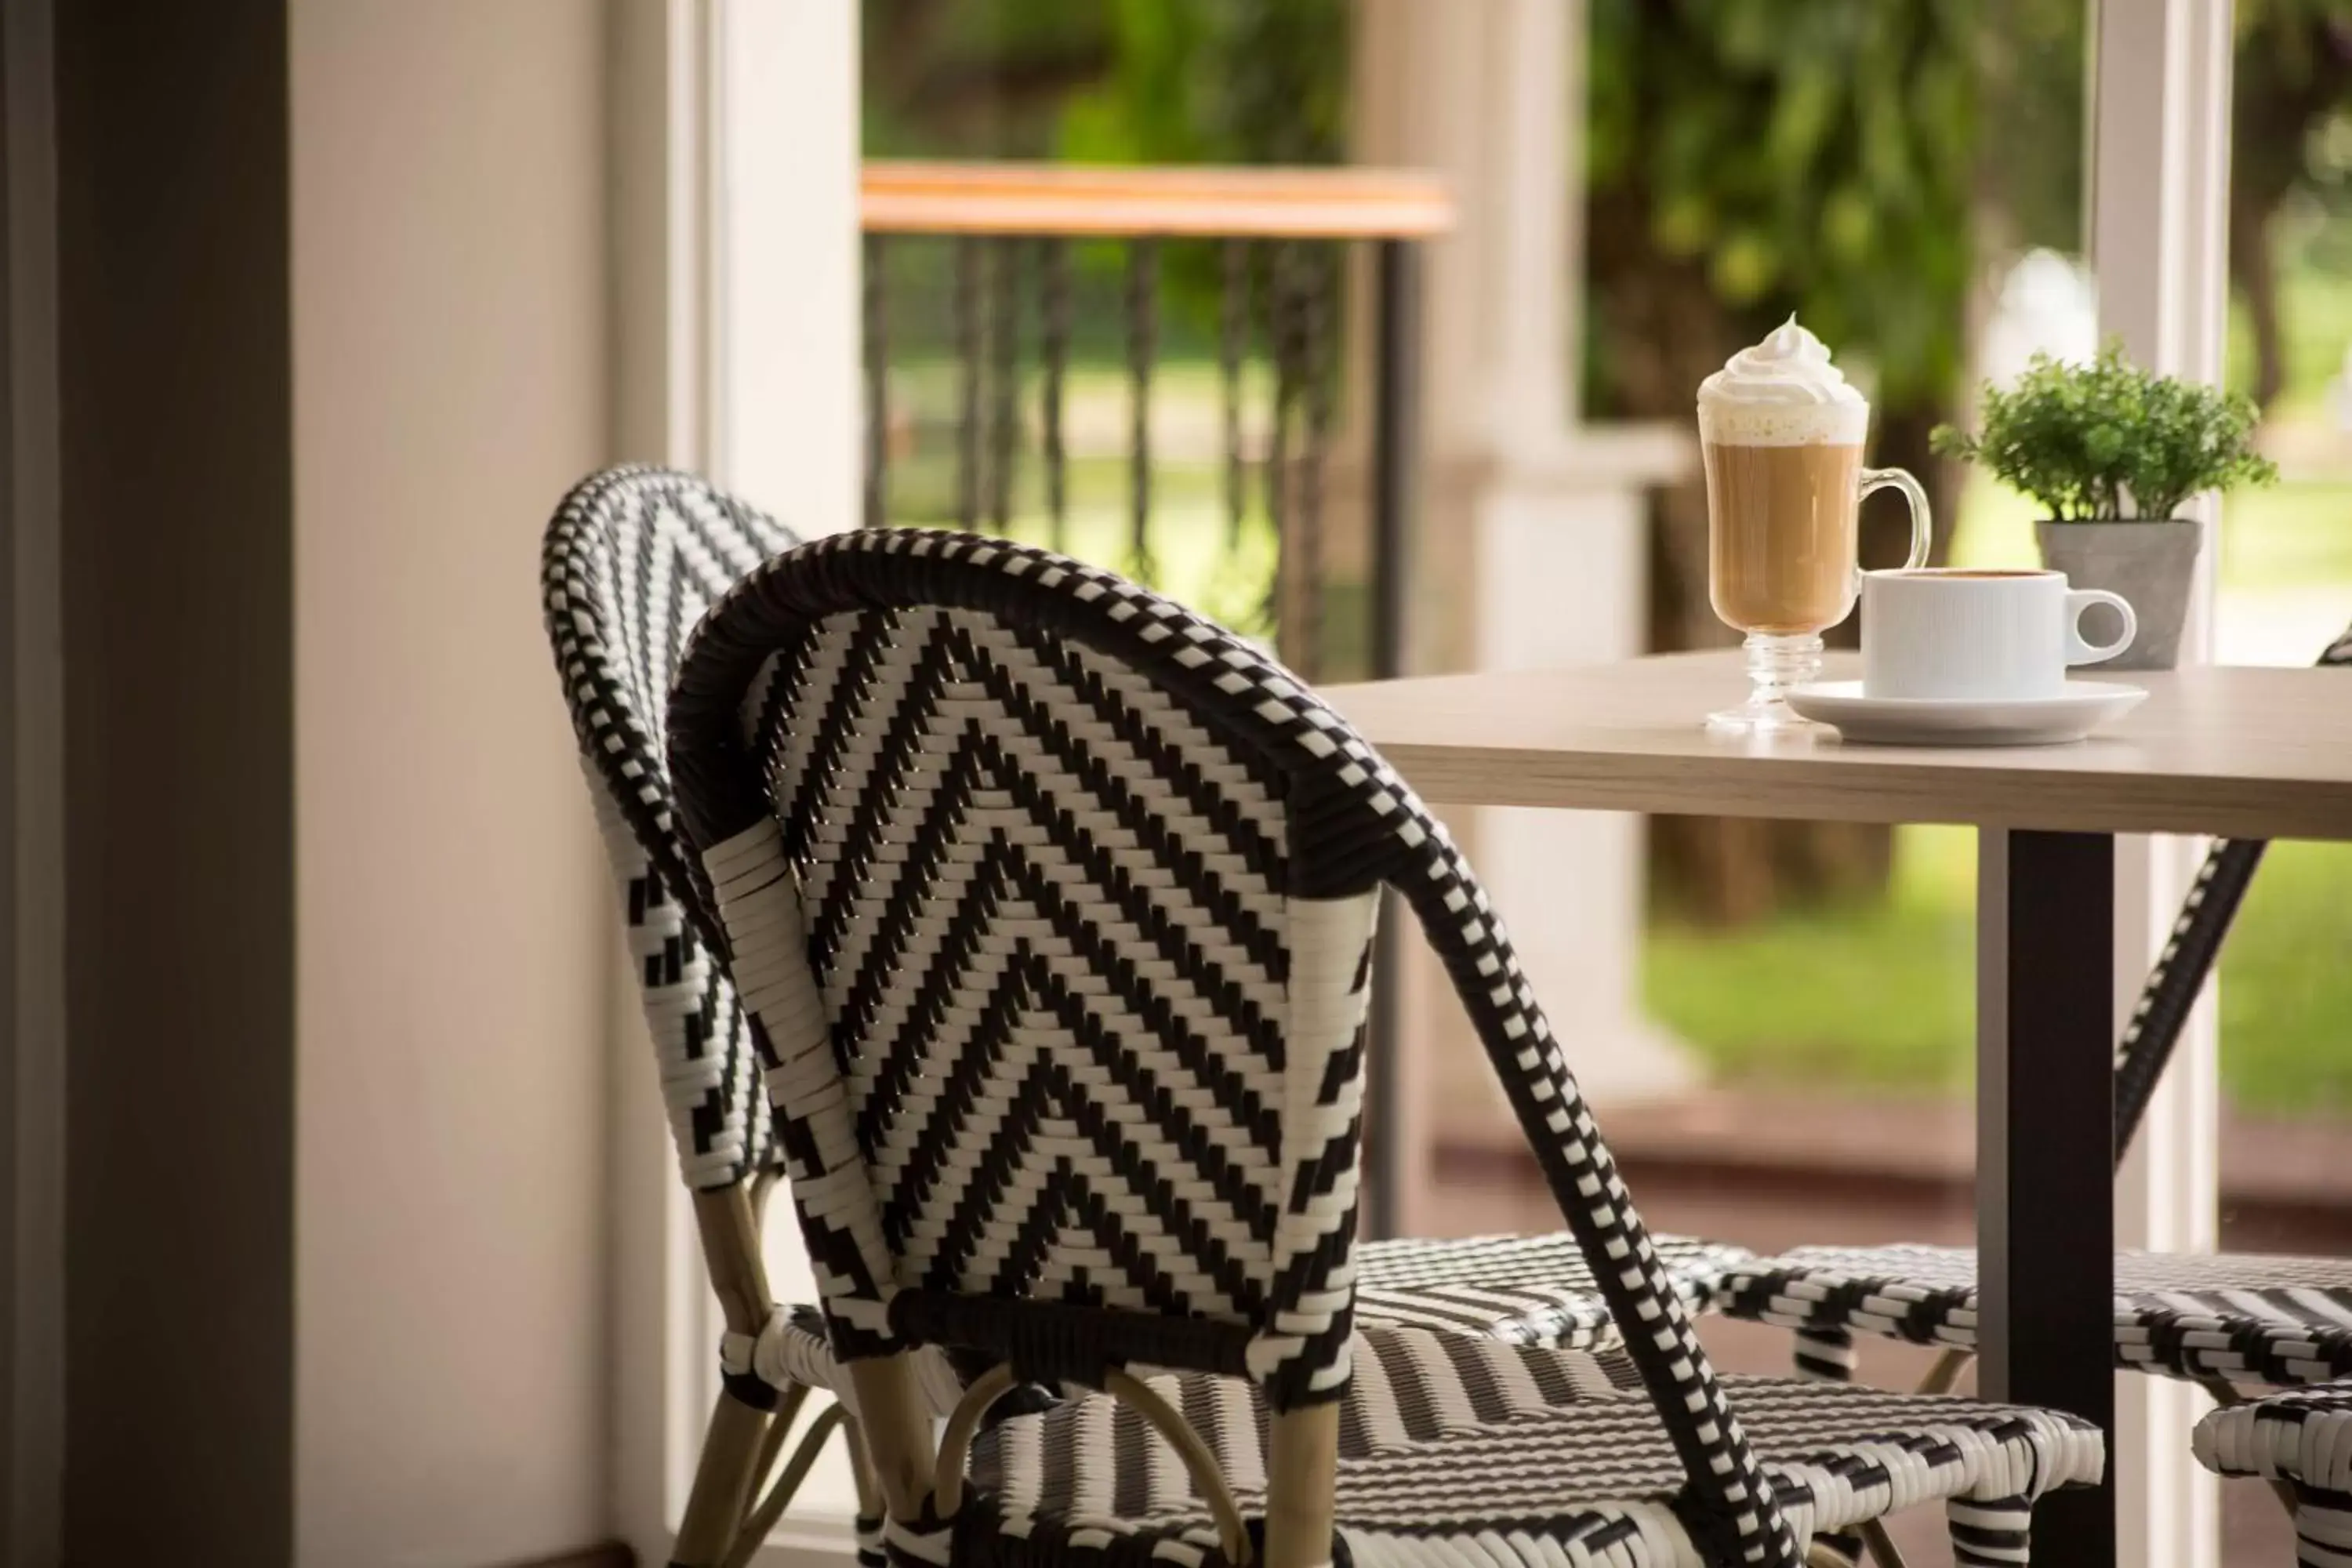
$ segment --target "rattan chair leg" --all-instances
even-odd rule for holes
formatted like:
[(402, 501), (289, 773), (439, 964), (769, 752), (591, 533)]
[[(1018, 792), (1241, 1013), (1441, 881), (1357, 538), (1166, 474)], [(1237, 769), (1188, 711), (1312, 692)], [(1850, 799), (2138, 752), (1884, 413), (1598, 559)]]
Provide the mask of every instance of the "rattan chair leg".
[(1882, 1520), (1869, 1520), (1860, 1526), (1860, 1535), (1867, 1544), (1871, 1559), (1881, 1568), (1906, 1568), (1905, 1557), (1892, 1539)]
[(1187, 1419), (1147, 1384), (1126, 1372), (1114, 1369), (1106, 1375), (1104, 1390), (1137, 1410), (1176, 1451), (1217, 1523), (1226, 1562), (1234, 1568), (1246, 1568), (1252, 1560), (1251, 1542), (1236, 1502), (1216, 1458)]
[(1852, 1332), (1844, 1328), (1804, 1328), (1794, 1331), (1793, 1357), (1795, 1376), (1805, 1381), (1848, 1383), (1853, 1381), (1858, 1359)]
[(2030, 1532), (2032, 1499), (2021, 1495), (1990, 1500), (1958, 1498), (1946, 1503), (1955, 1568), (2019, 1568), (2030, 1562)]
[(853, 1416), (845, 1415), (845, 1439), (850, 1460), (858, 1509), (854, 1522), (858, 1568), (886, 1568), (887, 1559), (883, 1540), (885, 1508), (881, 1489), (862, 1428)]
[(1857, 1568), (1864, 1560), (1865, 1546), (1864, 1539), (1859, 1532), (1846, 1531), (1843, 1532), (1824, 1532), (1814, 1539), (1811, 1551), (1830, 1553), (1839, 1568)]
[(773, 1530), (835, 1427), (841, 1424), (844, 1414), (836, 1405), (817, 1413), (771, 1491), (751, 1510), (734, 1543), (723, 1561), (722, 1568), (746, 1568)]
[(1950, 1393), (1975, 1359), (1974, 1352), (1955, 1348), (1944, 1350), (1918, 1386), (1917, 1392), (1926, 1394), (1943, 1394)]
[[(754, 1496), (754, 1473), (769, 1415), (723, 1392), (716, 1405), (680, 1531), (674, 1562), (690, 1568), (717, 1564), (734, 1539)], [(757, 1336), (770, 1310), (770, 1299), (751, 1183), (746, 1180), (723, 1188), (695, 1192), (693, 1205), (707, 1270), (730, 1332)]]
[(755, 1207), (754, 1181), (744, 1181), (724, 1188), (696, 1192), (693, 1205), (707, 1269), (729, 1331), (755, 1338), (763, 1327), (772, 1304), (764, 1268), (760, 1226)]
[[(1859, 1357), (1851, 1331), (1838, 1327), (1794, 1330), (1792, 1351), (1795, 1375), (1801, 1381), (1847, 1383), (1853, 1381)], [(1818, 1554), (1822, 1561), (1850, 1568), (1863, 1562), (1866, 1538), (1858, 1531), (1827, 1532), (1817, 1537), (1809, 1549), (1809, 1561)]]
[(946, 1422), (934, 1467), (929, 1492), (938, 1518), (951, 1519), (960, 1509), (964, 1470), (971, 1446), (987, 1409), (1016, 1385), (1011, 1363), (1002, 1362), (971, 1383)]
[(1339, 1431), (1339, 1404), (1325, 1403), (1275, 1415), (1270, 1423), (1265, 1524), (1265, 1568), (1324, 1568), (1331, 1562), (1335, 1514), (1334, 1497)]
[(767, 1485), (777, 1458), (809, 1392), (805, 1385), (794, 1384), (781, 1391), (778, 1403), (762, 1435), (746, 1498), (746, 1518)]
[(754, 1467), (769, 1414), (743, 1403), (730, 1393), (721, 1392), (713, 1411), (671, 1559), (672, 1568), (717, 1568), (738, 1533), (751, 1494)]
[(931, 1416), (906, 1354), (863, 1358), (848, 1362), (853, 1412), (861, 1425), (887, 1511), (904, 1521), (919, 1519), (934, 1476)]

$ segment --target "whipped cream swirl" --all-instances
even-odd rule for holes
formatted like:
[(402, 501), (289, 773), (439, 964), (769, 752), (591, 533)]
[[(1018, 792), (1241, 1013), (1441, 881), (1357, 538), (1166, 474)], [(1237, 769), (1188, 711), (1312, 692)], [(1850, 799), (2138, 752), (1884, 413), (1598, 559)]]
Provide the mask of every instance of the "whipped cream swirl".
[(1786, 445), (1862, 442), (1869, 414), (1865, 401), (1832, 363), (1828, 349), (1792, 316), (1760, 342), (1738, 353), (1700, 384), (1697, 411), (1703, 440), (1740, 445)]

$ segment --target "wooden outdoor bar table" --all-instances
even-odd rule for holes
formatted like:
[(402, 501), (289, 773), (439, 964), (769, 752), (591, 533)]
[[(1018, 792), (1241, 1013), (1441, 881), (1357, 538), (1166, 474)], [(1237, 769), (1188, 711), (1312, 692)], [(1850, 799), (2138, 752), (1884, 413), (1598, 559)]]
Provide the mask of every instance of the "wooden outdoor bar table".
[[(1979, 827), (1977, 1234), (1980, 1251), (1979, 1385), (1986, 1396), (2060, 1408), (2096, 1420), (2112, 1436), (2114, 897), (2114, 834), (2156, 832), (2269, 838), (2352, 839), (2352, 684), (2342, 670), (2215, 667), (2105, 677), (2147, 687), (2150, 697), (2111, 730), (2073, 745), (1984, 749), (1910, 748), (1716, 739), (1701, 726), (1704, 714), (1737, 702), (1746, 687), (1738, 654), (1664, 655), (1600, 668), (1407, 679), (1331, 688), (1325, 693), (1432, 805), (1571, 808), (1888, 823), (1958, 823)], [(2103, 1489), (2047, 1498), (2035, 1513), (2035, 1561), (2104, 1568), (2116, 1560), (2113, 1479)], [(1852, 656), (1831, 657), (1828, 679), (1859, 675)], [(1575, 1066), (1573, 1018), (1554, 1019)]]

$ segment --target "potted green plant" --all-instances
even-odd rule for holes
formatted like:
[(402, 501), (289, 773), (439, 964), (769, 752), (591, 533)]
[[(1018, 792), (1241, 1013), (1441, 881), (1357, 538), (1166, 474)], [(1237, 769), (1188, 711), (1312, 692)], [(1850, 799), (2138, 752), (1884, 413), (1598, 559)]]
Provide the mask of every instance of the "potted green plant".
[(2111, 342), (2088, 364), (2067, 364), (2037, 353), (2012, 386), (1982, 390), (1982, 435), (1972, 437), (1948, 425), (1934, 431), (1930, 445), (1940, 455), (1984, 464), (1996, 477), (2047, 509), (2036, 530), (2044, 566), (2065, 574), (2073, 586), (2116, 593), (2134, 605), (2139, 629), (2130, 650), (2112, 662), (2116, 668), (2169, 668), (2175, 665), (2203, 532), (2198, 521), (2175, 515), (2186, 500), (2205, 490), (2274, 481), (2277, 469), (2252, 447), (2257, 412), (2251, 399), (2143, 370), (2125, 359), (2119, 343)]

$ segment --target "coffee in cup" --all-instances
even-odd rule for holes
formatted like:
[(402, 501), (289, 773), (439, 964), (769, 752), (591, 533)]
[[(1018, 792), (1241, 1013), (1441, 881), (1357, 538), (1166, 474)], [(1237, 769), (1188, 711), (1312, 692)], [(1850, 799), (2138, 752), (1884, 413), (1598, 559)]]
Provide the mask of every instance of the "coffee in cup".
[(1850, 614), (1858, 591), (1859, 501), (1874, 489), (1891, 486), (1903, 493), (1912, 511), (1911, 566), (1927, 560), (1930, 525), (1927, 500), (1914, 477), (1902, 470), (1863, 468), (1869, 405), (1832, 363), (1826, 347), (1792, 317), (1762, 342), (1736, 354), (1699, 388), (1697, 412), (1708, 500), (1710, 601), (1720, 619), (1745, 634), (1751, 693), (1745, 705), (1710, 716), (1711, 727), (1740, 733), (1811, 728), (1785, 705), (1784, 690), (1814, 679), (1822, 662), (1821, 633)]
[[(2129, 602), (2104, 590), (2072, 590), (2064, 574), (2054, 571), (1948, 568), (1865, 572), (1862, 590), (1863, 693), (1873, 700), (2014, 700), (2056, 697), (2065, 689), (2067, 668), (2113, 658), (2129, 647), (2137, 627)], [(2095, 644), (2082, 636), (2081, 619), (2094, 605), (2106, 605), (2120, 616), (2121, 631), (2113, 640)]]

